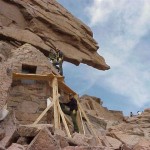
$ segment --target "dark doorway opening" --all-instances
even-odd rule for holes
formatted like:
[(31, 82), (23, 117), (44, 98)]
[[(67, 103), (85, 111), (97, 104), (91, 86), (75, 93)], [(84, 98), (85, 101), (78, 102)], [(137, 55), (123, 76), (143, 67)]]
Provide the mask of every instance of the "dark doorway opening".
[(22, 64), (22, 73), (36, 74), (37, 66), (30, 65)]

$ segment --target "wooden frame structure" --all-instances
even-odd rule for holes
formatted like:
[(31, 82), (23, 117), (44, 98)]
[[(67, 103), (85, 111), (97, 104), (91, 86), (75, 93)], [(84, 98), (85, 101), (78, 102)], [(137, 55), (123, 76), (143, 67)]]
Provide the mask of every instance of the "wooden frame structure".
[(85, 134), (85, 130), (84, 125), (82, 118), (83, 116), (86, 120), (88, 125), (91, 132), (96, 138), (99, 142), (99, 139), (97, 135), (94, 130), (92, 125), (84, 111), (78, 99), (78, 96), (76, 92), (75, 92), (67, 86), (64, 82), (64, 77), (56, 75), (52, 74), (54, 73), (44, 75), (36, 74), (29, 74), (17, 73), (13, 73), (13, 80), (23, 79), (27, 80), (45, 80), (49, 82), (49, 87), (50, 85), (53, 89), (53, 99), (51, 104), (46, 108), (45, 109), (35, 121), (33, 124), (34, 125), (38, 124), (38, 123), (43, 117), (51, 107), (54, 107), (54, 127), (55, 129), (59, 129), (61, 128), (60, 119), (61, 118), (65, 128), (66, 132), (69, 138), (70, 136), (71, 138), (71, 134), (68, 127), (67, 122), (71, 124), (69, 119), (67, 117), (63, 112), (60, 106), (59, 102), (59, 98), (60, 94), (58, 92), (58, 88), (62, 89), (67, 93), (72, 93), (75, 97), (77, 99), (78, 107), (78, 121), (82, 127), (81, 133)]

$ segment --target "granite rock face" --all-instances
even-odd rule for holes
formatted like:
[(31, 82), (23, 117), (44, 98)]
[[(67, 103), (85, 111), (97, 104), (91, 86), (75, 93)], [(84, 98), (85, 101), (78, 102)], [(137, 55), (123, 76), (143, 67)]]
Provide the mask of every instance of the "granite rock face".
[[(50, 124), (41, 124), (33, 125), (35, 124), (27, 125), (17, 125), (18, 123), (14, 117), (11, 113), (4, 121), (0, 122), (2, 138), (0, 142), (0, 148), (16, 149), (39, 150), (55, 149), (74, 150), (74, 149), (79, 150), (83, 149), (86, 150), (92, 149), (101, 150), (150, 150), (150, 123), (149, 119), (150, 113), (150, 109), (146, 109), (141, 115), (136, 115), (132, 117), (127, 117), (122, 120), (120, 116), (122, 115), (116, 111), (111, 111), (107, 109), (102, 106), (102, 101), (95, 97), (86, 95), (80, 98), (82, 107), (87, 115), (87, 116), (92, 124), (94, 130), (96, 134), (96, 136), (92, 133), (84, 118), (82, 118), (85, 129), (84, 135), (81, 130), (80, 133), (71, 133), (72, 137), (68, 137), (64, 129), (64, 128), (58, 130), (54, 130), (54, 126)], [(94, 108), (88, 112), (87, 108)], [(107, 120), (111, 120), (112, 124)], [(116, 123), (114, 122), (119, 121)]]
[[(34, 113), (38, 111), (36, 110), (39, 109), (43, 109), (43, 105), (45, 109), (45, 98), (43, 98), (44, 100), (42, 105), (38, 107), (37, 106), (36, 102), (35, 104), (35, 99), (39, 99), (41, 100), (43, 96), (42, 93), (48, 94), (46, 88), (47, 90), (47, 82), (42, 84), (45, 84), (45, 86), (40, 83), (36, 83), (35, 82), (34, 87), (32, 85), (26, 85), (27, 87), (28, 86), (28, 90), (26, 89), (25, 91), (25, 85), (22, 87), (22, 83), (18, 83), (18, 82), (13, 79), (13, 73), (17, 72), (18, 73), (22, 73), (23, 69), (23, 65), (25, 67), (26, 65), (31, 66), (35, 66), (36, 72), (34, 73), (39, 74), (48, 74), (52, 72), (56, 74), (58, 74), (58, 72), (44, 55), (41, 51), (34, 47), (30, 44), (25, 44), (19, 47), (20, 48), (13, 47), (13, 48), (8, 44), (5, 42), (0, 42), (0, 46), (3, 51), (3, 58), (1, 63), (0, 64), (0, 79), (1, 77), (0, 84), (0, 108), (3, 108), (7, 101), (8, 107), (16, 107), (21, 102), (23, 105), (23, 109), (21, 111), (22, 113), (17, 113), (18, 115), (23, 114), (23, 110), (30, 107), (26, 106), (28, 107), (25, 108), (25, 104), (22, 103), (23, 97), (25, 101), (31, 99), (32, 99), (32, 104), (34, 105), (29, 105), (29, 106), (34, 106), (35, 109), (33, 111), (33, 107), (30, 108), (30, 110), (28, 109), (29, 113), (30, 112), (32, 108), (32, 114), (33, 112), (35, 117), (39, 115)], [(31, 115), (25, 114), (25, 115), (29, 120), (33, 120), (28, 118), (31, 117)], [(36, 93), (32, 91), (38, 91), (40, 90), (40, 92), (36, 92), (39, 94), (35, 94), (38, 96), (33, 95)], [(41, 90), (37, 89), (41, 86)], [(27, 91), (30, 90), (30, 94)], [(16, 82), (17, 82), (17, 87), (16, 85), (15, 81)], [(29, 95), (24, 95), (28, 93)], [(15, 86), (11, 85), (15, 84)], [(22, 92), (22, 96), (20, 95)], [(18, 118), (22, 118), (22, 115), (21, 117)], [(33, 92), (34, 94), (32, 95)], [(21, 108), (20, 106), (19, 109)]]
[(62, 6), (54, 0), (6, 0), (0, 0), (0, 40), (5, 41), (13, 46), (18, 47), (23, 44), (28, 43), (34, 46), (39, 49), (40, 49), (47, 57), (51, 48), (58, 48), (62, 50), (65, 56), (65, 61), (67, 61), (79, 65), (80, 63), (84, 63), (98, 69), (102, 70), (106, 70), (110, 68), (105, 62), (104, 58), (97, 53), (98, 47), (99, 49), (97, 42), (93, 38), (93, 34), (89, 27), (76, 18)]

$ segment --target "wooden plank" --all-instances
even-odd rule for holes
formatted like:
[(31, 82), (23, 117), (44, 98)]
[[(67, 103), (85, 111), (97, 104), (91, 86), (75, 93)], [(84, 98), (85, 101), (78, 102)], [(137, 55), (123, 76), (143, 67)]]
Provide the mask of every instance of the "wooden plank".
[(58, 118), (59, 120), (58, 116), (59, 118), (58, 113), (57, 101), (58, 99), (57, 100), (58, 90), (58, 84), (56, 76), (53, 80), (53, 84), (52, 82), (53, 86), (53, 94), (54, 108), (54, 125), (55, 129), (59, 129), (59, 121)]
[(19, 80), (17, 79), (24, 80), (22, 79), (27, 80), (27, 79), (30, 80), (51, 80), (55, 77), (60, 81), (64, 81), (64, 77), (60, 76), (55, 76), (55, 75), (51, 73), (52, 74), (44, 74), (46, 75), (38, 74), (31, 74), (17, 73), (13, 73), (13, 80)]
[(34, 125), (36, 125), (43, 117), (52, 106), (53, 106), (54, 102), (53, 100), (52, 102), (40, 115), (33, 124)]
[(71, 125), (72, 125), (72, 123), (64, 113), (64, 116), (67, 122)]
[(64, 92), (69, 94), (70, 93), (74, 94), (74, 95), (78, 94), (75, 92), (63, 82), (61, 81), (59, 81), (58, 84), (59, 88), (63, 90)]
[(82, 126), (83, 133), (85, 136), (85, 129), (83, 121), (82, 116), (81, 110), (79, 108), (78, 112), (79, 110), (79, 114)]
[(71, 135), (67, 124), (65, 119), (64, 114), (61, 109), (60, 104), (58, 102), (58, 107), (62, 120), (65, 127), (65, 129), (67, 133), (68, 137), (71, 137)]
[(93, 134), (97, 139), (99, 143), (100, 141), (100, 140), (97, 135), (93, 127), (93, 126), (89, 120), (89, 119), (85, 113), (78, 99), (77, 98), (78, 105), (79, 107), (77, 108), (81, 110), (81, 112), (86, 120), (90, 128), (93, 133)]
[(26, 79), (35, 80), (48, 80), (52, 78), (54, 78), (52, 74), (45, 75), (37, 74), (31, 74), (17, 73), (13, 73), (13, 79), (24, 79), (28, 80)]
[(58, 117), (58, 128), (61, 129), (60, 114), (60, 113), (58, 109), (59, 98), (57, 98), (56, 103), (57, 103), (57, 107)]
[(79, 130), (79, 132), (83, 134), (82, 122), (81, 121), (79, 110), (77, 112), (76, 119)]

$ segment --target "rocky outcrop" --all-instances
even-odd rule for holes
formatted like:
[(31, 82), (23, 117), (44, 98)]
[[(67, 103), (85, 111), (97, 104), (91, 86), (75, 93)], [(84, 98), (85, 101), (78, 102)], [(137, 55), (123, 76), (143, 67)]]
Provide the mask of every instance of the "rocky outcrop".
[(126, 121), (122, 123), (111, 127), (108, 130), (107, 136), (108, 135), (112, 137), (117, 139), (123, 143), (131, 149), (138, 150), (139, 148), (139, 150), (143, 149), (148, 150), (150, 147), (149, 143), (150, 143), (150, 124), (150, 109), (146, 109), (142, 114), (137, 116), (129, 117), (124, 120)]
[(110, 123), (112, 121), (113, 123), (122, 122), (124, 118), (123, 113), (122, 111), (117, 111), (109, 110), (105, 107), (102, 106), (103, 103), (101, 99), (100, 98), (92, 97), (94, 96), (83, 95), (80, 99), (80, 101), (82, 105), (83, 109), (84, 108), (88, 115), (89, 114), (91, 116), (100, 118), (101, 120), (105, 118), (105, 122), (106, 121)]
[[(143, 150), (150, 150), (150, 134), (149, 136), (150, 130), (150, 123), (149, 119), (150, 113), (150, 109), (147, 109), (140, 115), (132, 117), (127, 117), (120, 121), (120, 113), (117, 117), (118, 112), (114, 114), (115, 111), (111, 111), (105, 108), (103, 111), (102, 101), (96, 97), (92, 97), (85, 95), (80, 100), (81, 104), (87, 115), (92, 124), (93, 128), (96, 133), (97, 137), (93, 135), (83, 116), (83, 122), (85, 129), (85, 134), (77, 133), (71, 133), (71, 137), (67, 137), (67, 135), (63, 127), (62, 129), (54, 130), (54, 126), (50, 124), (41, 124), (33, 125), (35, 124), (27, 125), (17, 125), (18, 123), (14, 115), (10, 114), (4, 121), (0, 122), (1, 130), (0, 134), (1, 138), (0, 144), (1, 150), (6, 148), (11, 149), (18, 149), (37, 150), (35, 149), (41, 150), (45, 149), (45, 150), (49, 149), (78, 150), (82, 149), (87, 150), (91, 149), (100, 150)], [(93, 108), (93, 111), (87, 111), (86, 104)], [(109, 117), (113, 123), (112, 124), (108, 121)], [(103, 115), (103, 119), (100, 115), (100, 111)]]
[(19, 47), (23, 44), (28, 43), (34, 46), (39, 49), (40, 49), (47, 57), (51, 48), (55, 49), (56, 47), (62, 50), (65, 56), (65, 60), (74, 64), (79, 65), (80, 63), (84, 63), (94, 67), (101, 70), (106, 70), (110, 68), (105, 62), (102, 56), (97, 53), (98, 46), (97, 42), (93, 38), (93, 34), (89, 27), (88, 27), (78, 19), (71, 15), (67, 10), (54, 0), (22, 0), (0, 0), (0, 40), (6, 41), (8, 43), (12, 46)]

